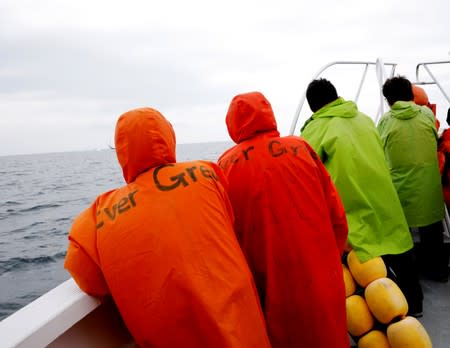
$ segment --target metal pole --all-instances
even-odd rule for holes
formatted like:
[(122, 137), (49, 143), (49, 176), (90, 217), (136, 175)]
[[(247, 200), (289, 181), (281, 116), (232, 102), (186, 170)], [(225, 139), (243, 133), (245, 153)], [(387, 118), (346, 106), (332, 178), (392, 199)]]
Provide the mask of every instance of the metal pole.
[[(317, 79), (325, 70), (334, 65), (366, 65), (366, 67), (369, 65), (376, 65), (376, 62), (356, 61), (336, 61), (325, 65), (320, 69), (318, 71), (311, 80)], [(300, 101), (298, 105), (293, 119), (291, 125), (289, 133), (290, 135), (294, 134), (304, 102), (306, 98), (306, 88), (305, 91), (302, 95)], [(388, 65), (393, 67), (395, 69), (396, 64), (392, 63), (384, 63), (384, 65)], [(359, 98), (359, 90), (357, 96)], [(360, 88), (362, 88), (362, 82)]]

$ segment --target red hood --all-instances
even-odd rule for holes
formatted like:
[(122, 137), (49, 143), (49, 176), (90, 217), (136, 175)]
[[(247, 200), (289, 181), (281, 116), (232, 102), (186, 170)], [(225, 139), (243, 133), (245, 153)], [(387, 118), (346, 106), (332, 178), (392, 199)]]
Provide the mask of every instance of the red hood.
[(117, 122), (115, 134), (115, 144), (118, 160), (122, 168), (124, 178), (127, 183), (133, 182), (137, 176), (151, 168), (164, 164), (176, 162), (176, 158), (175, 149), (176, 145), (175, 134), (171, 124), (165, 119), (163, 115), (156, 110), (151, 108), (141, 108), (127, 112), (120, 116)]
[(412, 87), (414, 99), (414, 101), (417, 105), (421, 105), (428, 106), (429, 104), (429, 100), (427, 94), (424, 89), (418, 86), (414, 85)]
[(258, 134), (271, 131), (275, 131), (274, 136), (279, 136), (276, 122), (272, 107), (264, 95), (258, 92), (250, 92), (252, 93), (241, 94), (234, 97), (229, 107), (226, 117), (226, 122), (229, 134), (233, 141), (237, 144)]

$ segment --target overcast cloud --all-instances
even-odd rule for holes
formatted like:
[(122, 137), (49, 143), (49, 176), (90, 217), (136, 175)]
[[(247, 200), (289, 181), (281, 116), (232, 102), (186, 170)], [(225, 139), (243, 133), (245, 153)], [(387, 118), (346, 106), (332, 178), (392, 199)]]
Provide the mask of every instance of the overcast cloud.
[(158, 109), (173, 123), (179, 143), (229, 140), (224, 121), (229, 102), (235, 94), (256, 90), (263, 92), (273, 106), (282, 134), (287, 134), (301, 94), (314, 73), (323, 65), (334, 60), (373, 60), (378, 57), (400, 63), (397, 71), (413, 79), (414, 64), (420, 61), (449, 60), (450, 3), (443, 0), (417, 1), (279, 1), (166, 1), (46, 1), (0, 0), (0, 155), (47, 152), (101, 149), (113, 144), (113, 134), (117, 116), (132, 108), (150, 106)]

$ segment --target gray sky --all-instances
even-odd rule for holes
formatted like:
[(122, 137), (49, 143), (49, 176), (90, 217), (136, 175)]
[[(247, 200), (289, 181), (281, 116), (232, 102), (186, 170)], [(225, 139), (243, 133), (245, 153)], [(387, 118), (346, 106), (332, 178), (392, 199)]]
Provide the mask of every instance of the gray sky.
[[(0, 155), (98, 149), (112, 145), (115, 123), (119, 115), (133, 108), (147, 106), (160, 110), (173, 124), (179, 143), (229, 140), (224, 120), (229, 103), (235, 94), (259, 90), (269, 99), (275, 112), (281, 133), (287, 134), (300, 97), (307, 84), (321, 66), (333, 60), (374, 60), (378, 58), (399, 63), (398, 72), (413, 78), (414, 64), (420, 61), (449, 60), (450, 3), (444, 0), (374, 1), (349, 0), (335, 1), (200, 1), (126, 1), (0, 0)], [(343, 97), (354, 97), (340, 92)]]

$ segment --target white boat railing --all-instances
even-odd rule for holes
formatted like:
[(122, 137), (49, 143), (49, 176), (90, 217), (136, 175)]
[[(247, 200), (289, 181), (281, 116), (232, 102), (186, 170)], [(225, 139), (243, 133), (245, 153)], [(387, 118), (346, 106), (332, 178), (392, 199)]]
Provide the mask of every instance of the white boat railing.
[[(430, 84), (434, 84), (438, 87), (442, 94), (444, 96), (448, 103), (450, 103), (450, 99), (448, 95), (442, 86), (442, 85), (438, 80), (432, 72), (429, 66), (432, 65), (437, 65), (450, 64), (450, 61), (437, 61), (433, 62), (425, 62), (417, 64), (416, 69), (416, 79), (417, 81), (413, 84), (424, 85)], [(432, 81), (421, 81), (420, 76), (420, 70), (421, 66), (427, 72)]]
[[(377, 120), (382, 115), (384, 99), (381, 93), (382, 86), (387, 76), (386, 71), (387, 66), (390, 70), (388, 76), (393, 76), (397, 65), (396, 63), (384, 63), (378, 58), (375, 62), (365, 61), (336, 61), (325, 65), (312, 77), (311, 81), (318, 78), (329, 68), (341, 65), (352, 65), (364, 67), (358, 89), (353, 100), (356, 104), (357, 103), (362, 89), (366, 80), (368, 70), (371, 65), (375, 67), (380, 90), (380, 102), (376, 118)], [(306, 99), (306, 88), (301, 97), (291, 125), (289, 135), (294, 135), (302, 109)]]

